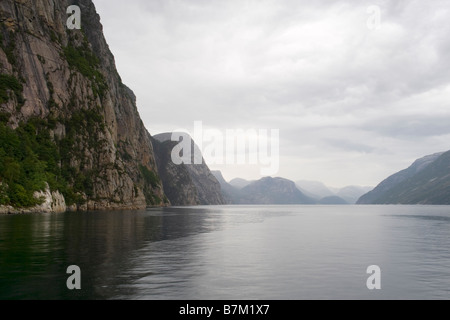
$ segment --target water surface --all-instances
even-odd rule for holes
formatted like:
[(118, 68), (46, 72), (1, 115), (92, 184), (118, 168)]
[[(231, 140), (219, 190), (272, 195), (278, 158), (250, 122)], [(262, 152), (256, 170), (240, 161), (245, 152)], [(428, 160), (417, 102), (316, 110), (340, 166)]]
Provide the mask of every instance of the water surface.
[[(435, 206), (224, 206), (218, 207), (167, 208), (135, 212), (100, 212), (6, 216), (0, 216), (0, 299), (270, 299), (450, 299), (450, 206)], [(82, 275), (82, 291), (69, 291), (66, 286), (66, 268), (71, 265), (79, 265)], [(372, 264), (382, 268), (382, 290), (369, 292), (366, 285), (367, 277), (366, 268)]]

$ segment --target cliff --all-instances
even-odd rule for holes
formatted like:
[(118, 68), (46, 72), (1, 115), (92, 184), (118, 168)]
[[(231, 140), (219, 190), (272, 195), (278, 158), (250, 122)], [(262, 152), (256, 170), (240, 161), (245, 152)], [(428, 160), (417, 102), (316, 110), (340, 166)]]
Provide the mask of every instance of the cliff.
[[(171, 140), (172, 133), (164, 133), (154, 137), (153, 142), (155, 149), (158, 168), (164, 187), (164, 191), (172, 205), (180, 206), (197, 205), (221, 205), (227, 203), (222, 194), (221, 186), (205, 162), (198, 147), (192, 139), (188, 135), (184, 135), (182, 139), (189, 139), (191, 142), (191, 160), (189, 165), (184, 163), (177, 165), (172, 162), (172, 151), (179, 143)], [(195, 164), (194, 159), (194, 149), (201, 158), (201, 164)]]
[[(103, 35), (100, 19), (91, 0), (70, 1), (66, 0), (51, 1), (45, 0), (0, 0), (0, 205), (18, 208), (42, 206), (43, 200), (36, 200), (35, 192), (45, 191), (48, 182), (50, 194), (63, 194), (62, 204), (73, 210), (134, 209), (144, 208), (148, 205), (165, 205), (164, 195), (161, 182), (158, 176), (152, 141), (139, 116), (133, 92), (123, 84), (115, 66), (115, 62)], [(74, 4), (81, 8), (82, 30), (69, 30), (66, 25), (68, 6)]]

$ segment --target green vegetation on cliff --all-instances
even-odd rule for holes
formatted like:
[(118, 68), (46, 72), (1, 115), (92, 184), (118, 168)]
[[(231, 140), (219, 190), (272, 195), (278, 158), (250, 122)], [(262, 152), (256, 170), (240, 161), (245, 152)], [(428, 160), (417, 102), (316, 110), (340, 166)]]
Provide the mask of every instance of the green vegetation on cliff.
[(21, 123), (17, 129), (12, 129), (5, 125), (10, 116), (4, 113), (0, 114), (0, 205), (10, 205), (14, 207), (31, 207), (40, 203), (40, 199), (35, 199), (33, 195), (35, 191), (44, 190), (46, 181), (53, 191), (59, 190), (64, 196), (67, 204), (83, 204), (85, 200), (82, 193), (89, 197), (93, 197), (93, 182), (99, 175), (98, 170), (85, 169), (82, 161), (77, 169), (70, 164), (73, 159), (81, 159), (83, 155), (78, 147), (80, 142), (77, 138), (80, 132), (84, 132), (85, 141), (91, 149), (99, 148), (102, 142), (95, 139), (97, 130), (104, 130), (103, 123), (103, 118), (97, 110), (83, 110), (73, 113), (72, 117), (65, 121), (67, 133), (64, 138), (60, 140), (52, 138), (51, 133), (58, 121), (49, 117), (45, 120), (34, 118), (26, 123)]
[(41, 203), (41, 200), (33, 197), (34, 192), (45, 189), (45, 182), (53, 183), (53, 187), (57, 187), (57, 170), (58, 152), (55, 144), (51, 141), (49, 132), (45, 127), (43, 121), (31, 121), (26, 124), (21, 124), (18, 128), (14, 130), (8, 127), (2, 122), (0, 122), (0, 179), (1, 183), (0, 196), (0, 204), (5, 205), (11, 205), (15, 207), (30, 207)]
[(0, 104), (6, 103), (11, 99), (9, 91), (11, 91), (16, 97), (19, 104), (23, 104), (23, 98), (22, 94), (23, 88), (22, 84), (13, 76), (5, 74), (0, 74)]
[(158, 174), (149, 134), (144, 126), (137, 110), (135, 94), (122, 83), (114, 64), (114, 58), (103, 36), (101, 23), (91, 0), (82, 1), (84, 25), (82, 30), (67, 30), (65, 26), (67, 19), (65, 2), (31, 1), (24, 7), (13, 0), (2, 0), (0, 30), (0, 205), (10, 205), (17, 208), (31, 207), (41, 201), (33, 197), (36, 192), (46, 188), (47, 183), (52, 191), (61, 191), (68, 206), (76, 205), (79, 210), (124, 209), (145, 207), (145, 198), (150, 205), (162, 205), (169, 200), (164, 195)]
[(95, 95), (97, 95), (101, 98), (103, 98), (107, 89), (106, 81), (103, 75), (99, 70), (99, 59), (93, 54), (88, 45), (85, 41), (81, 47), (75, 47), (69, 44), (68, 46), (64, 48), (64, 56), (68, 63), (70, 67), (76, 70), (91, 81), (92, 85), (92, 89)]
[[(61, 176), (63, 181), (67, 181), (71, 188), (66, 188), (63, 192), (67, 204), (82, 204), (86, 201), (79, 195), (84, 193), (89, 198), (94, 197), (93, 182), (100, 176), (100, 170), (91, 168), (84, 162), (85, 155), (83, 150), (94, 150), (99, 151), (105, 142), (98, 139), (98, 133), (105, 131), (104, 119), (100, 112), (100, 107), (93, 109), (75, 111), (69, 119), (62, 121), (66, 129), (66, 135), (58, 142), (61, 165)], [(77, 166), (74, 166), (73, 161), (79, 162)]]
[[(146, 167), (142, 165), (139, 165), (140, 170), (145, 182), (144, 187), (144, 195), (146, 199), (147, 205), (156, 205), (160, 204), (162, 200), (158, 196), (154, 195), (152, 189), (160, 186), (160, 180), (158, 176), (153, 172), (151, 171)], [(167, 199), (164, 199), (164, 202), (167, 203)]]
[(0, 31), (0, 48), (4, 51), (9, 63), (14, 67), (16, 66), (17, 62), (16, 55), (15, 57), (14, 51), (16, 44), (16, 37), (14, 32), (10, 31), (11, 32), (5, 33), (8, 39), (7, 40), (5, 45), (5, 43), (3, 34)]

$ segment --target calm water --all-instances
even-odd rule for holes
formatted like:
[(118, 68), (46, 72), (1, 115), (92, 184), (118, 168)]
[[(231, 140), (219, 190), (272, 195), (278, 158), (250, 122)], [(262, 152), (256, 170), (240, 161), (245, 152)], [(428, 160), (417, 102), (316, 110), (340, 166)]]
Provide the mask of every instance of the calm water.
[[(0, 299), (260, 299), (450, 299), (450, 207), (406, 206), (297, 206), (243, 207), (209, 207), (154, 209), (138, 212), (70, 213), (59, 215), (38, 215), (0, 216)], [(66, 268), (71, 265), (79, 265), (82, 273), (82, 290), (74, 292), (66, 288)], [(366, 269), (370, 265), (379, 265), (382, 270), (382, 291), (368, 291)]]

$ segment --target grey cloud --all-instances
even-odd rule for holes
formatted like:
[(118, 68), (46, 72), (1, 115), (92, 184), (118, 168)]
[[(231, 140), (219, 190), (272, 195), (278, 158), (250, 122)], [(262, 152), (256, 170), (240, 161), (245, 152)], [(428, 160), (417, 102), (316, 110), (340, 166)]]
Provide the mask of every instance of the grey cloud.
[[(351, 161), (353, 167), (387, 166), (376, 177), (381, 180), (388, 167), (402, 159), (448, 148), (444, 140), (436, 138), (449, 134), (450, 108), (445, 108), (444, 101), (450, 101), (450, 36), (448, 1), (356, 1), (240, 0), (134, 0), (126, 2), (114, 0), (94, 0), (102, 19), (107, 39), (114, 54), (123, 79), (137, 94), (139, 111), (152, 134), (182, 128), (190, 129), (196, 119), (221, 130), (252, 127), (281, 129), (282, 158), (289, 162), (301, 161), (307, 152), (327, 169), (320, 170), (316, 165), (311, 165), (311, 175), (326, 176), (322, 171), (331, 169), (337, 158)], [(366, 25), (368, 17), (366, 10), (369, 5), (378, 5), (381, 10), (381, 28), (372, 32)], [(336, 172), (329, 184), (346, 184), (345, 172), (340, 178)], [(292, 166), (284, 171), (288, 178), (302, 179)], [(367, 173), (360, 184), (368, 184), (375, 174)], [(358, 162), (353, 153), (367, 154)]]
[(444, 135), (450, 135), (450, 115), (442, 117), (434, 116), (424, 116), (420, 117), (404, 116), (401, 121), (395, 119), (391, 119), (387, 116), (383, 119), (377, 119), (376, 121), (366, 124), (363, 129), (372, 131), (380, 135), (414, 141), (418, 139)]
[(331, 139), (327, 139), (326, 141), (331, 147), (338, 148), (343, 150), (348, 151), (363, 153), (370, 153), (372, 152), (376, 149), (372, 147), (371, 146), (360, 143), (355, 143), (348, 140)]

